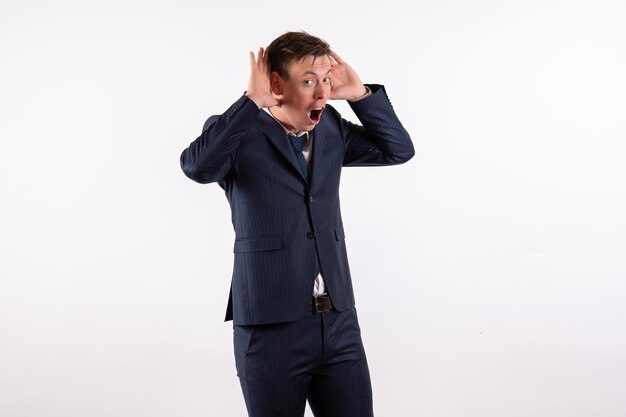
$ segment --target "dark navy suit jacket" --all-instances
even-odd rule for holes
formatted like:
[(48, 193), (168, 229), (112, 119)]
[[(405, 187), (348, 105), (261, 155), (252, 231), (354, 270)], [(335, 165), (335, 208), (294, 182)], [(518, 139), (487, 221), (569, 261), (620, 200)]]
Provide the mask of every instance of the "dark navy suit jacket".
[(383, 86), (368, 85), (374, 94), (364, 99), (349, 103), (363, 126), (344, 120), (332, 106), (327, 105), (320, 122), (312, 132), (312, 158), (309, 178), (305, 178), (299, 169), (294, 151), (281, 125), (244, 95), (220, 116), (213, 116), (206, 121), (202, 134), (181, 155), (181, 166), (186, 176), (200, 183), (218, 182), (225, 192), (230, 204), (236, 239), (234, 245), (234, 268), (226, 319), (240, 325), (282, 322), (296, 320), (308, 314), (315, 279), (320, 269), (335, 308), (340, 311), (352, 308), (355, 304), (346, 250), (344, 230), (340, 211), (339, 186), (342, 166), (370, 166), (399, 164), (408, 161), (415, 153), (410, 137), (395, 114)]

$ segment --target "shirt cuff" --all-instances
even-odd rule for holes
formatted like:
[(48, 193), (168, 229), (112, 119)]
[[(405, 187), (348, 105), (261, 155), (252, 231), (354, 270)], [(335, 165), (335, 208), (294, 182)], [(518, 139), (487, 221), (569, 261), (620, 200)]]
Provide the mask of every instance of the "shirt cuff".
[(366, 98), (372, 95), (372, 92), (370, 88), (366, 85), (365, 86), (365, 87), (367, 91), (364, 95), (358, 98), (353, 100), (348, 100), (351, 102), (356, 102)]

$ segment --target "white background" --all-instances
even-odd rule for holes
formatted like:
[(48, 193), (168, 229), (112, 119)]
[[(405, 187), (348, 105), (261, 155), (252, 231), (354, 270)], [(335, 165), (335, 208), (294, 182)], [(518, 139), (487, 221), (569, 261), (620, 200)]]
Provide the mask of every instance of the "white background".
[[(288, 30), (306, 30), (325, 39), (367, 82), (384, 83), (397, 112), (412, 137), (418, 154), (400, 167), (345, 169), (342, 184), (342, 208), (362, 330), (372, 375), (377, 416), (471, 417), (623, 417), (626, 413), (626, 215), (626, 125), (626, 4), (622, 1), (485, 1), (437, 0), (411, 2), (185, 1), (0, 1), (0, 416), (5, 417), (149, 417), (244, 416), (245, 409), (234, 367), (231, 324), (222, 322), (231, 274), (233, 233), (227, 201), (216, 184), (201, 186), (187, 179), (179, 168), (179, 153), (198, 136), (207, 116), (223, 112), (247, 88), (248, 54)], [(345, 102), (336, 104), (345, 117), (355, 120)]]

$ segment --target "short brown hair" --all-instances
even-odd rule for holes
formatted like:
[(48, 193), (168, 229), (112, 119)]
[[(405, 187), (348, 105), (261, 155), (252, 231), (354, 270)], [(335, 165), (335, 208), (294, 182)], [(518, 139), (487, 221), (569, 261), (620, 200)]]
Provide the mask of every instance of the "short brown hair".
[(287, 32), (277, 38), (268, 46), (266, 51), (269, 59), (270, 71), (276, 71), (283, 79), (288, 79), (288, 67), (291, 62), (301, 60), (309, 56), (317, 57), (329, 55), (331, 51), (330, 46), (327, 42), (315, 36), (310, 35), (304, 31), (299, 32)]

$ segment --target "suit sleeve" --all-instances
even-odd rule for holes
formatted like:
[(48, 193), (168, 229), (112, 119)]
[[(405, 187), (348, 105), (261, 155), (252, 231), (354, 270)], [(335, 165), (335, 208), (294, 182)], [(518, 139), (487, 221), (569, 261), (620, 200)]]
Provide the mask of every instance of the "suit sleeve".
[(401, 164), (411, 159), (415, 153), (413, 144), (408, 133), (404, 128), (395, 113), (383, 86), (379, 85), (368, 85), (373, 94), (368, 97), (358, 101), (349, 103), (354, 112), (361, 122), (361, 126), (342, 119), (342, 125), (345, 147), (344, 166), (372, 166)]
[(186, 176), (195, 181), (202, 184), (220, 181), (227, 175), (231, 168), (237, 149), (242, 138), (253, 124), (260, 110), (254, 102), (244, 95), (240, 98), (225, 112), (219, 116), (211, 116), (205, 123), (202, 134), (183, 151), (180, 157), (181, 167)]

